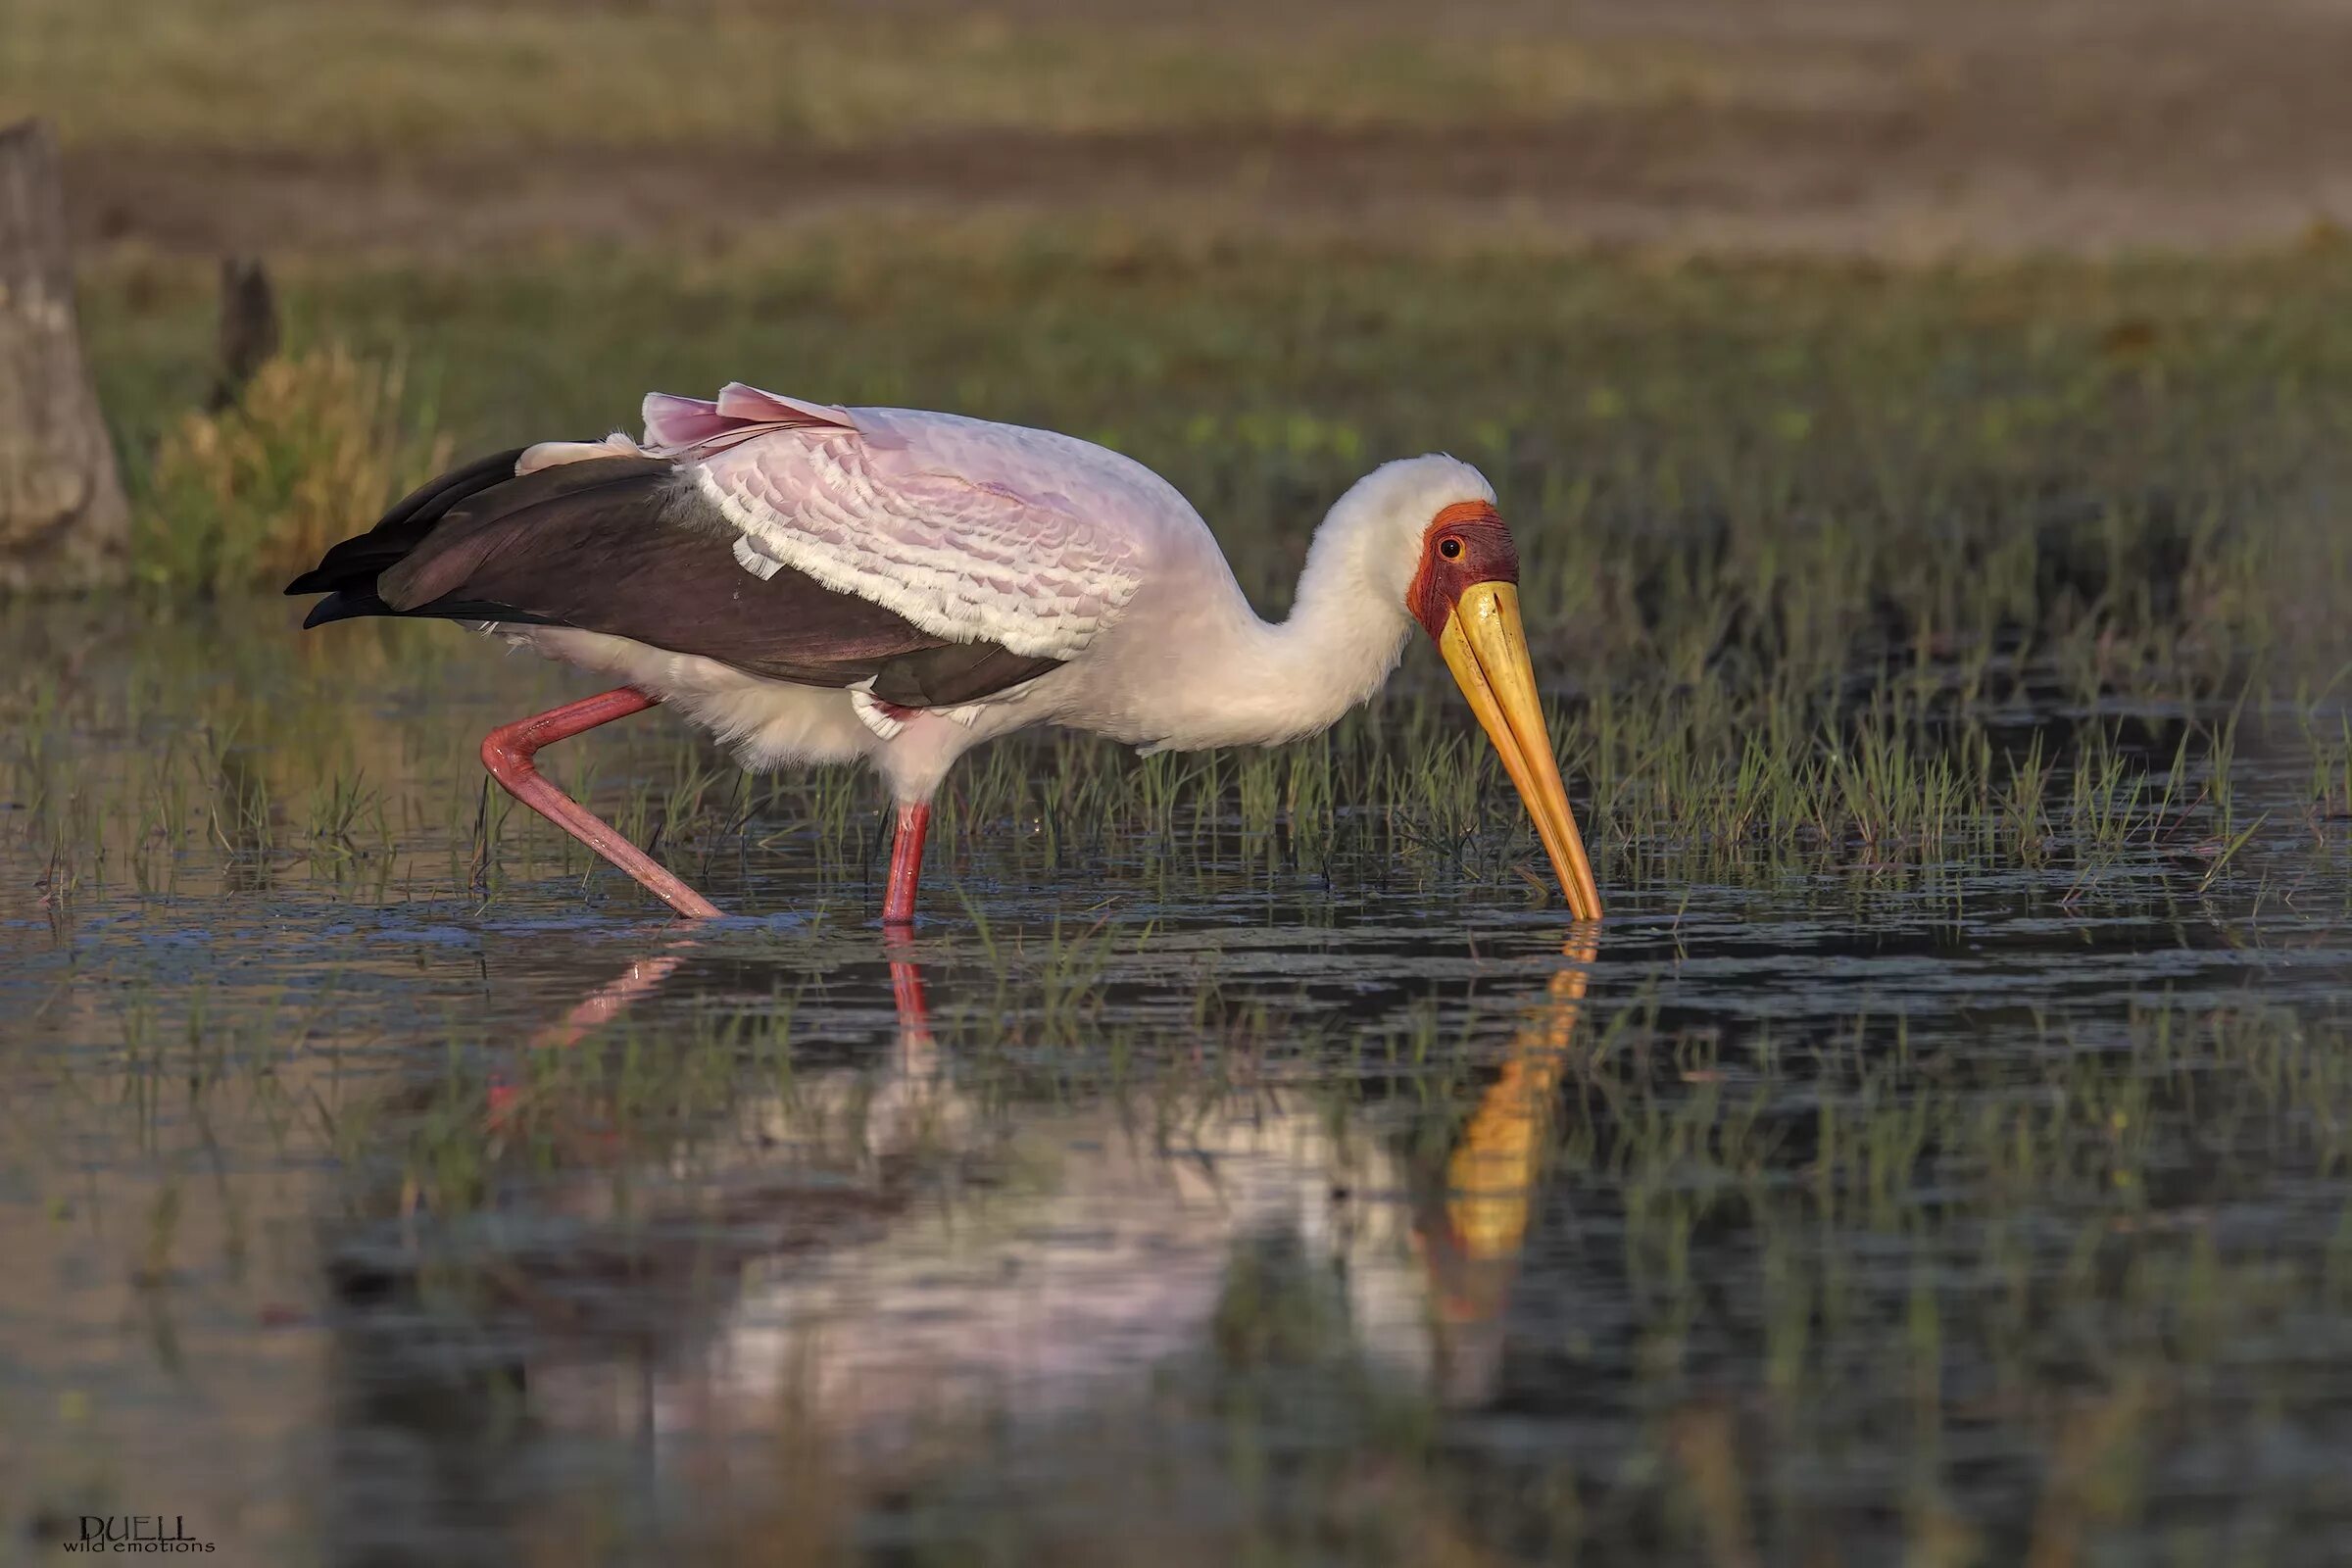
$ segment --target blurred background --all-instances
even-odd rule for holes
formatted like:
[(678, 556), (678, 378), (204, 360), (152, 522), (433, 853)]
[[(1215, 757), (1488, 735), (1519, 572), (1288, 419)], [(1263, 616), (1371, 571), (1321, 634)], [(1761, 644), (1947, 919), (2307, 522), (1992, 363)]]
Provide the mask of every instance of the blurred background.
[[(1066, 0), (0, 0), (0, 118), (54, 125), (77, 318), (0, 299), (0, 354), (71, 324), (122, 489), (71, 529), (103, 592), (8, 602), (0, 659), (0, 1562), (51, 1562), (83, 1514), (180, 1514), (230, 1562), (1043, 1562), (2335, 1563), (2352, 1523), (2352, 4), (2329, 0), (1203, 0), (1190, 5)], [(941, 409), (1070, 430), (1143, 459), (1200, 506), (1260, 609), (1280, 613), (1322, 510), (1375, 461), (1444, 448), (1486, 470), (1521, 544), (1531, 645), (1611, 914), (1597, 946), (1565, 931), (1524, 821), (1427, 648), (1327, 738), (1274, 752), (1149, 759), (1053, 735), (997, 742), (945, 795), (915, 953), (880, 947), (875, 787), (847, 771), (755, 779), (659, 714), (577, 744), (563, 776), (744, 919), (686, 947), (642, 900), (483, 786), (478, 736), (584, 686), (431, 624), (298, 625), (279, 584), (441, 466), (507, 445), (632, 427), (647, 389), (706, 395), (734, 378), (821, 401)], [(18, 556), (7, 470), (67, 449), (0, 373), (0, 581)]]
[[(753, 377), (831, 400), (953, 408), (1110, 437), (1202, 499), (1235, 479), (1201, 457), (1238, 441), (1277, 455), (1310, 496), (1378, 457), (1441, 446), (1543, 479), (1599, 486), (1578, 509), (1610, 508), (1626, 422), (1724, 420), (1801, 447), (1818, 421), (1882, 394), (1829, 368), (1843, 355), (1925, 369), (1960, 328), (1992, 359), (2087, 353), (2096, 362), (1976, 375), (2008, 441), (2049, 434), (2150, 368), (2223, 343), (2265, 297), (2296, 319), (2284, 339), (2328, 332), (2352, 193), (2352, 120), (2337, 89), (2352, 9), (2316, 0), (2072, 0), (1953, 7), (1900, 0), (1391, 4), (799, 3), (707, 0), (466, 4), (451, 0), (9, 0), (0, 111), (56, 124), (95, 376), (139, 517), (142, 570), (185, 584), (252, 583), (301, 565), (342, 521), (289, 494), (291, 466), (355, 509), (444, 452), (628, 424), (640, 391)], [(301, 457), (284, 431), (184, 425), (283, 349), (260, 406), (334, 407), (345, 435)], [(220, 260), (264, 268), (241, 318), (220, 322)], [(1572, 429), (1609, 437), (1580, 475), (1562, 476), (1547, 444)], [(2195, 255), (2245, 262), (2230, 278), (2165, 270)], [(1253, 590), (1283, 585), (1297, 552), (1272, 557)]]
[(68, 143), (76, 231), (85, 242), (173, 255), (367, 253), (446, 260), (559, 241), (628, 240), (691, 253), (774, 250), (795, 231), (857, 215), (930, 226), (1053, 216), (1211, 232), (1325, 233), (1393, 248), (1616, 242), (1901, 257), (2231, 245), (2285, 239), (2346, 216), (2352, 130), (2337, 71), (2352, 46), (2352, 14), (2325, 0), (1998, 0), (1958, 7), (1914, 0), (1468, 0), (1452, 5), (1023, 0), (985, 6), (895, 0), (854, 6), (755, 0), (466, 4), (450, 1), (11, 0), (0, 108), (54, 115)]

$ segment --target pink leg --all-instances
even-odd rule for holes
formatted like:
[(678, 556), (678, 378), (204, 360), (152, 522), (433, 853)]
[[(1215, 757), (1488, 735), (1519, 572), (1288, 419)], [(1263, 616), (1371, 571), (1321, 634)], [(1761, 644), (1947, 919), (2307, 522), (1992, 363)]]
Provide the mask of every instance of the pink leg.
[(682, 915), (694, 918), (720, 918), (721, 911), (539, 774), (532, 760), (541, 748), (657, 705), (660, 700), (625, 686), (494, 729), (485, 739), (480, 752), (487, 769), (505, 790), (632, 877)]
[(884, 925), (909, 925), (913, 922), (916, 895), (931, 808), (926, 803), (899, 806), (883, 917)]

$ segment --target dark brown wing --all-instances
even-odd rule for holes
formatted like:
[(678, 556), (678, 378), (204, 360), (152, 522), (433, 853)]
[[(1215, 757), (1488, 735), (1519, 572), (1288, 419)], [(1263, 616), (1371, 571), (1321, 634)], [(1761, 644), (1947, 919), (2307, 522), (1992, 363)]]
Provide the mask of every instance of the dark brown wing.
[(386, 614), (567, 626), (614, 635), (672, 652), (697, 655), (768, 678), (835, 688), (870, 679), (877, 699), (908, 708), (951, 706), (988, 696), (1054, 667), (1057, 662), (1015, 655), (994, 643), (948, 643), (867, 600), (831, 590), (786, 567), (763, 580), (736, 562), (728, 528), (663, 460), (612, 456), (561, 465), (515, 478), (511, 452), (456, 470), (399, 503), (371, 532), (339, 544), (286, 591), (325, 593), (305, 626), (360, 615)]

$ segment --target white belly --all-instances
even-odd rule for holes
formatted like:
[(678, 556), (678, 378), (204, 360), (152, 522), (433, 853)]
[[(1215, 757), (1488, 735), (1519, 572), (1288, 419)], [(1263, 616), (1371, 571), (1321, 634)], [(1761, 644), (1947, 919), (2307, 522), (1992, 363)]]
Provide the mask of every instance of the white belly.
[(550, 658), (615, 678), (656, 697), (735, 749), (744, 766), (762, 770), (794, 762), (843, 761), (868, 757), (882, 748), (878, 737), (858, 718), (846, 691), (769, 680), (698, 656), (675, 654), (623, 638), (580, 629), (508, 624), (497, 627), (499, 635)]

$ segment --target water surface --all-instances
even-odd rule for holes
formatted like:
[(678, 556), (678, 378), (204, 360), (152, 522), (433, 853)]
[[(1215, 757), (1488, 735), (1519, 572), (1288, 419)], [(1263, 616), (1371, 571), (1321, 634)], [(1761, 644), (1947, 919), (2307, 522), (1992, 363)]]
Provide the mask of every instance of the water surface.
[[(1755, 863), (1678, 883), (1619, 845), (1604, 928), (1579, 932), (1511, 866), (1541, 866), (1507, 797), (1459, 854), (1314, 862), (1196, 798), (1161, 838), (1077, 841), (1040, 872), (1041, 822), (999, 821), (936, 846), (917, 935), (880, 932), (880, 801), (855, 783), (837, 823), (725, 809), (670, 858), (737, 917), (695, 931), (485, 799), (469, 752), (489, 725), (585, 688), (454, 635), (298, 646), (275, 604), (160, 622), (119, 610), (47, 612), (15, 632), (18, 725), (1, 831), (0, 1461), (14, 1558), (48, 1562), (83, 1513), (177, 1513), (228, 1562), (800, 1561), (2329, 1561), (2352, 1513), (2340, 1459), (2352, 1438), (2352, 1071), (2341, 999), (2352, 956), (2345, 825), (2312, 808), (2310, 762), (2255, 706), (2230, 769), (2237, 820), (2264, 824), (2236, 854), (2150, 836), (2097, 864)], [(731, 779), (659, 713), (549, 754), (550, 771), (616, 814), (730, 796)], [(2174, 755), (2152, 711), (2148, 770)]]

